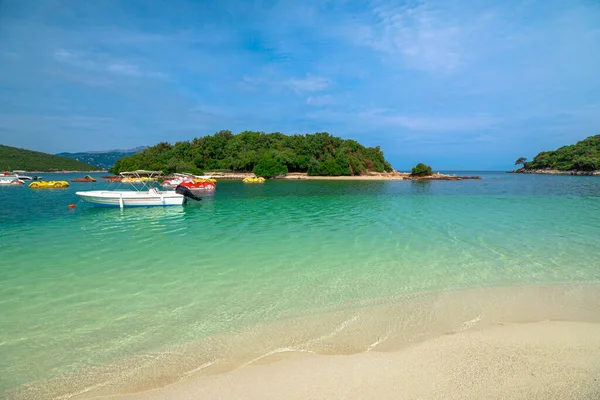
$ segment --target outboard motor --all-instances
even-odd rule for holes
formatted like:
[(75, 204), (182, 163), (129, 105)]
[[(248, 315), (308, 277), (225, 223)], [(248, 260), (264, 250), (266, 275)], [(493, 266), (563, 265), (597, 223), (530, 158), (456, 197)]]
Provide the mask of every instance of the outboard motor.
[(176, 193), (184, 196), (187, 203), (187, 199), (191, 198), (192, 199), (198, 201), (202, 200), (203, 199), (199, 196), (195, 194), (188, 188), (184, 186), (180, 185), (178, 185), (175, 190)]

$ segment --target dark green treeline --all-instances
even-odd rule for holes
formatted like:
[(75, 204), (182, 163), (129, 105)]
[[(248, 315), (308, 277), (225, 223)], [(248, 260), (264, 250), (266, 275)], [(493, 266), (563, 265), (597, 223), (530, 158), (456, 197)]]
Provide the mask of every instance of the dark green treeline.
[(574, 170), (585, 171), (600, 170), (600, 135), (595, 135), (587, 138), (572, 145), (563, 146), (556, 150), (541, 152), (530, 162), (524, 162), (524, 167), (526, 170), (537, 169), (554, 169), (564, 171)]
[(278, 173), (295, 172), (306, 172), (311, 175), (356, 175), (369, 171), (383, 172), (392, 170), (391, 166), (385, 159), (379, 146), (368, 148), (353, 140), (346, 140), (332, 136), (325, 132), (302, 135), (285, 135), (281, 133), (269, 133), (246, 131), (236, 134), (225, 129), (212, 135), (194, 139), (190, 141), (178, 142), (174, 145), (164, 142), (148, 148), (140, 153), (118, 160), (110, 171), (115, 173), (140, 169), (161, 170), (167, 173), (178, 172), (228, 171), (243, 172), (255, 171), (257, 165), (261, 173), (266, 168)]

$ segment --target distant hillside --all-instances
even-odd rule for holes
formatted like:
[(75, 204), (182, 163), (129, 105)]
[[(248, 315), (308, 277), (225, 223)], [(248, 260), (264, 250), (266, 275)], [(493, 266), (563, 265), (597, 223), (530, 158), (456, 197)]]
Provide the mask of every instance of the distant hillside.
[(600, 170), (600, 135), (595, 135), (587, 138), (572, 145), (563, 146), (556, 150), (542, 152), (535, 156), (532, 161), (524, 163), (524, 171), (546, 169), (564, 171), (589, 171)]
[(66, 157), (101, 167), (103, 169), (107, 170), (113, 166), (117, 160), (133, 155), (144, 150), (147, 146), (142, 146), (134, 149), (86, 152), (70, 153), (67, 152), (55, 154), (58, 156)]
[(45, 153), (22, 149), (8, 146), (0, 145), (0, 170), (14, 170), (37, 171), (47, 172), (58, 171), (94, 171), (102, 168), (65, 157), (57, 156)]

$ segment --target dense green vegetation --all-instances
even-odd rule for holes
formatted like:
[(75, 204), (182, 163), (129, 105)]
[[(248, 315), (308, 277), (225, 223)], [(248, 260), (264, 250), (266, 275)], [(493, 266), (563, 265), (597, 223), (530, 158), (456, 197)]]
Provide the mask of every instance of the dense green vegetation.
[(114, 173), (138, 169), (161, 170), (167, 173), (178, 172), (187, 172), (198, 173), (202, 171), (227, 170), (248, 172), (252, 171), (261, 176), (273, 176), (289, 172), (306, 172), (310, 175), (357, 175), (370, 171), (384, 172), (392, 170), (391, 166), (385, 159), (379, 147), (367, 148), (353, 140), (346, 140), (332, 136), (325, 132), (312, 134), (287, 136), (281, 133), (269, 133), (245, 131), (235, 135), (225, 130), (212, 135), (181, 142), (174, 145), (164, 142), (148, 148), (141, 152), (117, 161), (110, 171)]
[(113, 166), (117, 160), (137, 153), (145, 149), (147, 147), (138, 147), (138, 148), (127, 150), (117, 150), (98, 152), (58, 153), (57, 156), (62, 156), (81, 161), (101, 168), (107, 170)]
[(102, 169), (95, 166), (69, 158), (50, 154), (1, 145), (0, 146), (0, 169), (50, 172), (55, 171), (92, 171)]
[(573, 145), (564, 146), (554, 151), (540, 152), (531, 162), (524, 162), (524, 169), (554, 169), (564, 171), (574, 170), (587, 171), (600, 170), (600, 135), (595, 135), (587, 138)]
[(255, 175), (260, 177), (269, 178), (279, 175), (283, 175), (288, 173), (288, 167), (281, 162), (274, 158), (268, 157), (262, 159), (254, 166), (253, 171)]
[(418, 163), (413, 169), (412, 167), (411, 174), (413, 176), (428, 176), (433, 174), (432, 168), (429, 166), (423, 163)]

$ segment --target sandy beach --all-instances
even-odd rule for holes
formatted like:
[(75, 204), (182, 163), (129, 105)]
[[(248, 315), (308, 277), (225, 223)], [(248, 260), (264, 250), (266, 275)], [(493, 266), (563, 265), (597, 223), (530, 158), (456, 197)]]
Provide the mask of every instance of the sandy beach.
[(282, 177), (277, 179), (296, 180), (404, 180), (409, 178), (410, 174), (401, 172), (394, 171), (389, 173), (385, 172), (379, 173), (374, 172), (362, 175), (348, 176), (311, 176), (306, 173), (289, 173)]
[[(122, 373), (123, 381), (108, 385), (94, 385), (83, 388), (68, 398), (81, 399), (157, 400), (176, 399), (505, 399), (600, 399), (600, 322), (597, 309), (600, 299), (595, 286), (505, 287), (421, 295), (363, 305), (363, 310), (324, 311), (318, 315), (278, 322), (232, 335), (219, 337), (198, 347), (179, 349), (184, 358), (164, 359), (166, 369), (131, 365)], [(248, 353), (236, 362), (220, 362), (216, 359), (192, 362), (194, 354), (211, 353), (222, 356)], [(173, 371), (182, 367), (188, 371), (173, 380)]]
[(558, 321), (540, 321), (542, 322), (510, 324), (440, 336), (391, 352), (372, 351), (351, 355), (321, 355), (282, 352), (224, 374), (192, 377), (161, 389), (130, 395), (112, 396), (107, 398), (126, 400), (172, 399), (437, 399), (600, 399), (600, 324), (594, 323)]
[[(412, 180), (416, 179), (423, 180), (452, 180), (475, 179), (479, 179), (479, 177), (471, 176), (462, 176), (443, 174), (438, 172), (433, 175), (415, 178), (411, 176), (409, 172), (403, 172), (394, 171), (390, 172), (371, 172), (362, 175), (346, 176), (312, 176), (305, 173), (289, 173), (285, 175), (271, 178), (277, 180), (321, 180), (344, 181), (380, 181), (385, 180), (389, 181), (404, 180)], [(252, 173), (216, 173), (206, 172), (210, 175), (217, 179), (230, 180), (238, 180), (256, 176)]]

